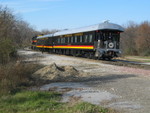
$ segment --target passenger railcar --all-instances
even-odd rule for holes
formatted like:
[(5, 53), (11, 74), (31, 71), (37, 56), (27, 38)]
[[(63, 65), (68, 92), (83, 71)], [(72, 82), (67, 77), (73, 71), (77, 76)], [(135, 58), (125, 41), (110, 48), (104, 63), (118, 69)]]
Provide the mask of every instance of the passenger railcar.
[(36, 49), (37, 37), (38, 36), (34, 36), (33, 38), (32, 36), (32, 44), (31, 49)]
[(37, 48), (37, 37), (39, 37), (43, 35), (42, 33), (41, 35), (37, 35), (33, 37), (32, 38), (32, 44), (31, 49), (34, 49), (35, 50), (40, 48)]
[(107, 22), (102, 23), (86, 27), (79, 28), (75, 29), (67, 30), (60, 31), (53, 34), (50, 34), (37, 37), (37, 43), (36, 48), (40, 49), (39, 50), (52, 52), (60, 54), (63, 54), (77, 56), (82, 56), (90, 58), (106, 58), (110, 59), (114, 57), (118, 57), (119, 56), (121, 52), (120, 47), (120, 33), (124, 31), (124, 29), (119, 25)]

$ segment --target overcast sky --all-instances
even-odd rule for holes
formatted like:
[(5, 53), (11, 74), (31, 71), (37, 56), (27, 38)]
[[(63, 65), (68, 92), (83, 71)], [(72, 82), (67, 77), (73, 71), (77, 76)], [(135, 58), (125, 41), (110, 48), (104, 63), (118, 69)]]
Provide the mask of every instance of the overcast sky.
[(48, 30), (55, 29), (59, 29), (74, 28), (86, 26), (95, 24), (103, 22), (104, 20), (108, 20), (113, 23), (118, 23), (116, 24), (124, 25), (128, 23), (126, 22), (133, 21), (139, 23), (145, 21), (150, 21), (150, 0), (0, 0), (0, 4), (7, 6), (13, 10), (15, 14), (19, 15), (26, 21), (32, 25), (38, 30), (45, 29), (50, 29)]

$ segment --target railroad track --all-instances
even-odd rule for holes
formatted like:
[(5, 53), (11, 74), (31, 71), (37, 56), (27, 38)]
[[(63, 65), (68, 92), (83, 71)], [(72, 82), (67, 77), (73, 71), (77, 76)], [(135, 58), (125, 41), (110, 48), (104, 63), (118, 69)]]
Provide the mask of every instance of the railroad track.
[[(77, 57), (75, 58), (80, 58), (88, 60), (93, 60), (94, 61), (103, 63), (108, 64), (120, 66), (124, 66), (136, 68), (141, 68), (145, 69), (150, 70), (150, 63), (144, 63), (132, 61), (124, 60), (117, 59), (107, 60), (100, 60), (90, 59), (81, 57)], [(73, 56), (67, 56), (70, 57), (75, 57)]]
[[(125, 60), (119, 59), (105, 60), (99, 60), (91, 59), (83, 57), (77, 57), (73, 56), (63, 55), (53, 53), (49, 53), (52, 54), (62, 56), (70, 57), (74, 57), (79, 59), (83, 59), (89, 61), (89, 60), (95, 62), (100, 62), (101, 63), (115, 65), (120, 66), (124, 66), (136, 68), (141, 68), (145, 69), (150, 70), (150, 63), (143, 63), (132, 61)], [(27, 50), (30, 51), (34, 51), (32, 50)], [(45, 52), (43, 53), (47, 53), (49, 52)]]
[(101, 63), (115, 65), (120, 66), (124, 66), (136, 68), (140, 68), (148, 70), (150, 70), (150, 63), (144, 63), (132, 61), (124, 60), (117, 59), (107, 60), (103, 60), (91, 59), (83, 57), (79, 57), (71, 56), (61, 55), (64, 56), (69, 57), (73, 57), (81, 59), (84, 59), (89, 61), (90, 60), (96, 62), (100, 62)]
[(122, 66), (132, 67), (137, 68), (143, 68), (149, 70), (150, 70), (150, 63), (143, 63), (132, 61), (124, 60), (114, 59), (110, 60), (112, 61), (102, 61), (103, 63), (115, 65)]

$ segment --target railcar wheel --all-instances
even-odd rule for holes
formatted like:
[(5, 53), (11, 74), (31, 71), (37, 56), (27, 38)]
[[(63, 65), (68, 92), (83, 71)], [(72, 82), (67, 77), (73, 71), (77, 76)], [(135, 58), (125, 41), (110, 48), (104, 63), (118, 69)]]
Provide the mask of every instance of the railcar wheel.
[(107, 60), (109, 61), (113, 58), (110, 57), (108, 57)]
[(91, 51), (91, 53), (89, 53), (89, 57), (90, 59), (94, 59), (94, 55)]

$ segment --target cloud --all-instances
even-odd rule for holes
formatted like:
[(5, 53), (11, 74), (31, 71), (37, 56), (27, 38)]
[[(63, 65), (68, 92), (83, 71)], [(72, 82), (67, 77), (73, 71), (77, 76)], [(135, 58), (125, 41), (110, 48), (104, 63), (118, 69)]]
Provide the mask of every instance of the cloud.
[(4, 1), (0, 2), (3, 6), (7, 6), (11, 8), (16, 8), (26, 6), (24, 5), (28, 3), (22, 1), (14, 0), (13, 2), (11, 1), (6, 1), (8, 2)]
[(21, 9), (15, 12), (16, 13), (27, 13), (36, 12), (44, 10), (47, 10), (47, 8), (27, 8), (29, 9), (25, 8), (23, 9)]
[(48, 8), (45, 2), (50, 2), (65, 1), (63, 0), (12, 0), (14, 1), (9, 0), (7, 1), (1, 1), (0, 4), (5, 5), (3, 6), (7, 6), (15, 11), (13, 12), (16, 13), (28, 13), (41, 11), (49, 9), (49, 6)]
[[(6, 2), (2, 1), (4, 2), (0, 2), (3, 6), (7, 6), (15, 11), (13, 12), (16, 13), (28, 13), (35, 12), (43, 10), (46, 10), (48, 8), (44, 8), (38, 7), (36, 6), (41, 4), (38, 4), (35, 2), (36, 0), (35, 1), (31, 0), (22, 1), (18, 0), (14, 0), (13, 2), (11, 1), (6, 1), (8, 2), (4, 1)], [(35, 6), (32, 4), (37, 4)]]
[(31, 0), (33, 1), (46, 2), (52, 2), (61, 1), (65, 1), (63, 0)]
[(0, 2), (2, 5), (7, 6), (17, 6), (21, 3), (15, 2), (9, 1), (11, 2)]

